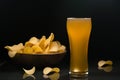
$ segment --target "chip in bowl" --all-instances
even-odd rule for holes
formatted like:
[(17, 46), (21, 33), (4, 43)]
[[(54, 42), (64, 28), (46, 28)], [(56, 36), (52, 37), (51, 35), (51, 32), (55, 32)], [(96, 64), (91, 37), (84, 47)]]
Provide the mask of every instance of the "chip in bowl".
[(57, 53), (61, 53), (66, 51), (66, 47), (63, 45), (58, 41), (54, 41), (54, 35), (52, 32), (48, 38), (47, 39), (45, 35), (43, 35), (40, 39), (36, 37), (31, 37), (27, 42), (26, 40), (25, 44), (21, 43), (10, 46), (5, 46), (6, 49), (8, 49), (8, 54), (10, 58), (11, 56), (11, 58), (15, 56), (17, 54), (15, 53), (26, 54), (44, 54)]

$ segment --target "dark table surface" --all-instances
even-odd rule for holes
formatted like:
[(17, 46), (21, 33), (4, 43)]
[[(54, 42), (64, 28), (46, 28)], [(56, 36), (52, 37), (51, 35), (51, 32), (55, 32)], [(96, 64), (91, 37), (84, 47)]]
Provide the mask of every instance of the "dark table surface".
[[(80, 79), (81, 78), (76, 79), (72, 78), (72, 79), (70, 78), (68, 73), (69, 71), (69, 60), (63, 61), (62, 61), (57, 65), (55, 66), (60, 68), (59, 76), (60, 75), (59, 79), (57, 80), (120, 80), (120, 68), (119, 70), (120, 66), (119, 59), (113, 59), (115, 60), (111, 60), (113, 61), (112, 70), (113, 71), (108, 72), (103, 71), (105, 70), (99, 70), (97, 65), (97, 61), (89, 61), (89, 73), (88, 77), (83, 79), (84, 78)], [(23, 78), (24, 70), (23, 72), (23, 67), (21, 66), (16, 65), (13, 63), (9, 61), (2, 58), (2, 60), (0, 57), (0, 80), (35, 80), (31, 77), (28, 77), (24, 79)], [(36, 80), (51, 80), (49, 79), (45, 79), (43, 76), (43, 72), (42, 74), (43, 67), (37, 66), (36, 69), (35, 73), (32, 75), (34, 76)]]

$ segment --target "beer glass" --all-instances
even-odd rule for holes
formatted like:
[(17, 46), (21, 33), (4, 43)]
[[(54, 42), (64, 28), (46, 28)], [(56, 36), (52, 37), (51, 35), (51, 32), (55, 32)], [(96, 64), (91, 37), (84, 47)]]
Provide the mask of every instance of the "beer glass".
[(78, 77), (87, 76), (88, 74), (88, 46), (90, 34), (92, 25), (91, 22), (91, 18), (67, 18), (67, 31), (69, 40), (70, 48), (70, 69), (69, 73), (71, 77)]

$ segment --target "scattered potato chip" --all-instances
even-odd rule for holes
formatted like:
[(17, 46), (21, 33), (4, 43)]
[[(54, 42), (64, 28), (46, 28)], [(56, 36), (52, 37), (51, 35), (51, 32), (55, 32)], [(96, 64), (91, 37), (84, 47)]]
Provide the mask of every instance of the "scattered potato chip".
[(99, 68), (100, 67), (104, 65), (105, 63), (105, 61), (104, 60), (100, 60), (98, 63)]
[(45, 67), (43, 70), (43, 74), (47, 75), (48, 74), (51, 72), (58, 72), (56, 73), (60, 72), (60, 69), (56, 67), (54, 68), (49, 67)]
[(108, 66), (102, 67), (98, 67), (99, 70), (104, 70), (106, 72), (111, 72), (112, 70), (112, 66), (110, 65)]
[[(45, 67), (43, 70), (43, 77), (45, 78), (49, 78), (51, 80), (58, 80), (60, 76), (59, 71), (60, 73), (60, 69), (56, 67), (54, 68), (49, 67)], [(52, 72), (55, 72), (51, 74), (48, 74)]]
[[(103, 70), (106, 72), (111, 72), (112, 70), (112, 66), (113, 62), (111, 60), (103, 61), (105, 60), (100, 60), (98, 63), (98, 69)], [(104, 66), (105, 65), (107, 66)]]
[(58, 73), (59, 71), (60, 73), (60, 69), (56, 67), (51, 70)]
[(30, 75), (34, 74), (34, 73), (36, 69), (34, 65), (33, 68), (29, 70), (26, 70), (24, 67), (23, 69), (25, 73)]
[(101, 67), (105, 65), (112, 65), (113, 64), (112, 61), (108, 60), (108, 61), (101, 60), (98, 62), (98, 66)]
[(45, 75), (50, 73), (52, 70), (52, 68), (50, 67), (45, 67), (43, 70), (43, 74), (45, 74)]
[(106, 64), (111, 65), (114, 63), (110, 60), (108, 60), (107, 62), (106, 60)]

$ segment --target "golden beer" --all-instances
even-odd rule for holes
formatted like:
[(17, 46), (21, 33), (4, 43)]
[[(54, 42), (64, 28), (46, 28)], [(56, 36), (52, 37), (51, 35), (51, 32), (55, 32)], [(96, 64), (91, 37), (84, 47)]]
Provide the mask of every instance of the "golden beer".
[(91, 18), (67, 18), (67, 31), (69, 40), (70, 48), (70, 72), (71, 76), (76, 77), (78, 77), (83, 76), (88, 74), (88, 46), (89, 40), (91, 29)]

